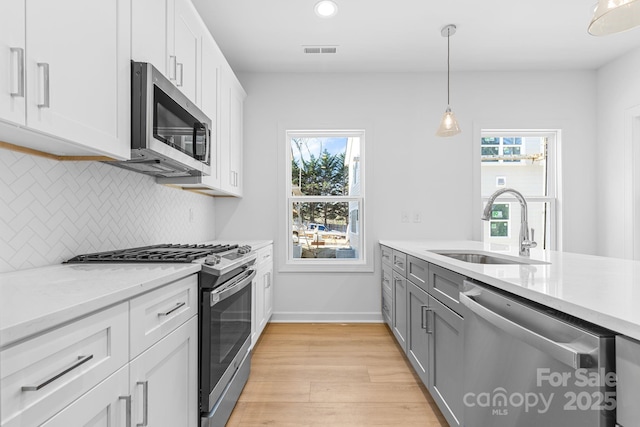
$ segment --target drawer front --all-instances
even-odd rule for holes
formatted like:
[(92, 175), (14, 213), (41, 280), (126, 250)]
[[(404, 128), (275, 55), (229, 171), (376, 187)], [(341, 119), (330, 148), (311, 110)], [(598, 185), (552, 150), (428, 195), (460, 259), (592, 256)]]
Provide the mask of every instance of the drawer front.
[(95, 386), (129, 361), (128, 341), (128, 303), (122, 303), (116, 306), (89, 316), (4, 350), (0, 354), (0, 366), (2, 389), (1, 399), (3, 427), (34, 426), (39, 425)]
[(381, 283), (382, 285), (382, 290), (391, 293), (392, 289), (392, 270), (390, 266), (384, 265), (382, 267)]
[(429, 264), (429, 275), (428, 292), (452, 310), (459, 314), (460, 310), (459, 293), (462, 287), (465, 277), (461, 275), (433, 264)]
[(428, 292), (428, 263), (425, 261), (415, 257), (409, 255), (407, 258), (407, 278), (419, 287), (426, 292)]
[(391, 266), (392, 264), (392, 259), (393, 251), (391, 248), (384, 246), (381, 245), (381, 255), (382, 263)]
[(392, 257), (392, 265), (394, 270), (398, 272), (404, 277), (406, 277), (407, 255), (399, 251), (393, 250)]
[(272, 245), (268, 245), (267, 247), (262, 248), (259, 250), (257, 252), (256, 264), (260, 264), (264, 262), (272, 262), (272, 254), (273, 252)]
[(197, 275), (192, 275), (131, 300), (131, 322), (130, 326), (131, 340), (131, 360), (196, 314), (198, 309)]
[(127, 399), (129, 392), (129, 367), (125, 366), (59, 413), (40, 427), (98, 426), (111, 427), (121, 427), (126, 425), (128, 406)]

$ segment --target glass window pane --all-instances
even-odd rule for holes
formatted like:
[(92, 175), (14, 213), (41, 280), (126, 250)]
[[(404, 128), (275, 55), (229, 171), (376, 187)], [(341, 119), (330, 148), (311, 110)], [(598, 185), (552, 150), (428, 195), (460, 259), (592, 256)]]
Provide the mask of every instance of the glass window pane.
[(292, 195), (297, 196), (303, 195), (316, 196), (343, 196), (360, 194), (360, 137), (295, 137), (290, 139), (291, 177)]
[(491, 234), (491, 237), (508, 237), (508, 222), (494, 222), (492, 221), (490, 225)]
[(499, 138), (495, 137), (483, 137), (481, 141), (481, 144), (484, 145), (499, 145)]
[(349, 202), (292, 202), (291, 210), (292, 214), (292, 253), (294, 258), (315, 258), (358, 259), (360, 255), (360, 244), (359, 201)]
[(518, 137), (507, 137), (503, 138), (503, 144), (506, 145), (521, 145), (522, 143), (522, 138)]
[(509, 219), (509, 204), (493, 204), (492, 206), (491, 217), (492, 219), (496, 219), (503, 220)]
[(497, 147), (482, 147), (481, 150), (482, 150), (481, 153), (483, 155), (498, 155), (499, 153), (499, 148)]

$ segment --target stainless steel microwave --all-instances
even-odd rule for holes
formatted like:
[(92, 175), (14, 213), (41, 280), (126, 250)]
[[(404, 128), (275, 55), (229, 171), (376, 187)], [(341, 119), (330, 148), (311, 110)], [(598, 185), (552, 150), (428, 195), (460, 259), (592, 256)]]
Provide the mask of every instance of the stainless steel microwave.
[(188, 98), (151, 64), (132, 61), (131, 66), (132, 81), (131, 88), (131, 160), (111, 163), (117, 166), (158, 177), (179, 177), (211, 175), (211, 131), (212, 121)]

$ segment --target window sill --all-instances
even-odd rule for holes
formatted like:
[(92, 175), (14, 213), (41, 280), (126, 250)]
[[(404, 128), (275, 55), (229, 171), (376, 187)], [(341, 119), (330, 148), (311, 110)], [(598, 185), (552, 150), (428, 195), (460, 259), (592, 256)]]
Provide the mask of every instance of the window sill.
[(281, 273), (370, 273), (374, 272), (374, 266), (363, 261), (351, 262), (347, 261), (343, 262), (327, 261), (329, 262), (317, 261), (309, 261), (311, 262), (292, 263), (288, 263), (280, 265), (278, 271)]

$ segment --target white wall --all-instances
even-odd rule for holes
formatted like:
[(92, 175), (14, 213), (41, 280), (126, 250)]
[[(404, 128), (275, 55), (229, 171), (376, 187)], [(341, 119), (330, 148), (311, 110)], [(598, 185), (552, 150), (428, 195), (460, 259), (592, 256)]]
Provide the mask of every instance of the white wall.
[[(479, 228), (479, 194), (474, 194), (474, 150), (480, 150), (474, 140), (474, 128), (478, 126), (524, 128), (556, 126), (563, 128), (564, 212), (571, 219), (564, 227), (565, 251), (594, 253), (596, 235), (584, 232), (595, 227), (594, 199), (591, 195), (596, 180), (590, 172), (595, 166), (595, 72), (576, 71), (572, 72), (473, 72), (452, 74), (452, 105), (464, 132), (454, 138), (440, 139), (433, 136), (446, 106), (446, 75), (442, 73), (407, 74), (244, 74), (239, 77), (248, 95), (245, 104), (244, 199), (218, 199), (216, 207), (216, 229), (220, 239), (274, 239), (277, 253), (288, 237), (278, 235), (278, 196), (285, 186), (278, 182), (278, 144), (286, 143), (277, 131), (280, 124), (339, 123), (370, 123), (373, 130), (366, 147), (367, 165), (366, 218), (372, 228), (367, 243), (373, 256), (379, 258), (378, 239), (471, 239)], [(374, 273), (275, 273), (275, 320), (380, 320), (380, 265), (376, 258)], [(402, 210), (421, 213), (421, 223), (401, 223)]]
[[(597, 75), (597, 126), (598, 130), (597, 153), (598, 158), (597, 191), (598, 202), (597, 206), (598, 220), (597, 234), (598, 254), (615, 257), (625, 257), (624, 242), (629, 229), (625, 227), (625, 212), (631, 208), (624, 205), (625, 193), (628, 189), (628, 177), (625, 177), (625, 161), (629, 161), (629, 157), (625, 150), (625, 118), (627, 110), (640, 106), (640, 49), (636, 49), (598, 70)], [(640, 172), (640, 160), (635, 159), (635, 168)], [(636, 144), (640, 142), (636, 135)], [(640, 225), (640, 219), (635, 221)]]
[(0, 273), (55, 264), (81, 254), (163, 243), (196, 243), (215, 239), (215, 199), (155, 184), (155, 178), (96, 162), (61, 162), (0, 149)]

